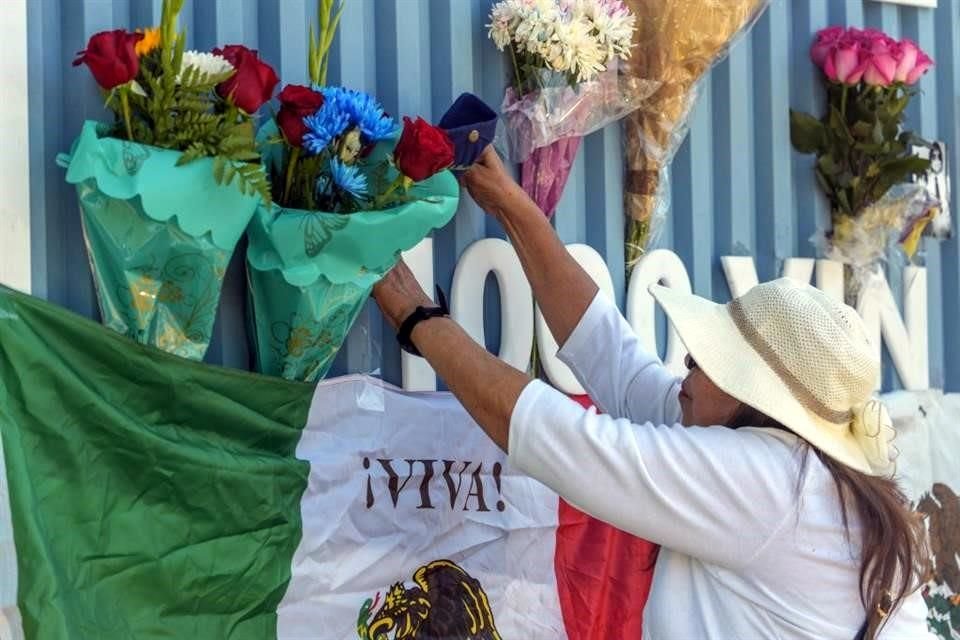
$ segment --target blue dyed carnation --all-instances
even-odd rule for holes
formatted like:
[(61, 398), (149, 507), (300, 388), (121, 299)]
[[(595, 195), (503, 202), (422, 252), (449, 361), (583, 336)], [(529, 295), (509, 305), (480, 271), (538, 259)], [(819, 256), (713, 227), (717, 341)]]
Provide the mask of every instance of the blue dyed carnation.
[(340, 136), (350, 125), (350, 114), (342, 109), (337, 103), (328, 99), (316, 114), (304, 118), (304, 123), (308, 129), (303, 138), (303, 145), (311, 154), (318, 154), (324, 151), (336, 137)]
[(372, 144), (394, 136), (397, 130), (397, 123), (384, 113), (382, 106), (369, 94), (337, 86), (330, 86), (317, 89), (324, 95), (324, 105), (317, 113), (303, 120), (309, 131), (304, 135), (304, 147), (313, 154), (318, 154), (325, 150), (333, 140), (351, 128), (356, 127), (361, 131), (363, 145)]
[(356, 199), (362, 198), (368, 195), (368, 183), (366, 175), (361, 172), (360, 168), (354, 165), (347, 165), (335, 158), (330, 161), (329, 166), (330, 178), (335, 186), (341, 190), (349, 194)]
[(381, 105), (369, 94), (346, 89), (343, 98), (345, 110), (350, 114), (351, 120), (360, 130), (364, 137), (364, 142), (368, 144), (375, 143), (392, 136), (396, 132), (397, 126), (394, 120), (386, 115)]

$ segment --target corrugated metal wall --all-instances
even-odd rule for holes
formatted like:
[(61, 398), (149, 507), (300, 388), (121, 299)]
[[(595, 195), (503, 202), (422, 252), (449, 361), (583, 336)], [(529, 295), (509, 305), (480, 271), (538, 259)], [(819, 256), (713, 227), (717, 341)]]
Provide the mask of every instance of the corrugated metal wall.
[[(909, 125), (926, 137), (948, 142), (953, 182), (957, 186), (960, 66), (960, 1), (941, 0), (937, 10), (906, 7), (870, 0), (775, 0), (754, 29), (705, 81), (689, 135), (674, 161), (671, 185), (673, 210), (659, 245), (674, 249), (687, 264), (696, 293), (723, 301), (730, 296), (718, 262), (721, 255), (753, 254), (761, 280), (778, 276), (783, 258), (815, 256), (808, 239), (827, 218), (826, 206), (814, 182), (809, 158), (792, 153), (789, 142), (788, 107), (817, 112), (823, 107), (819, 82), (806, 54), (812, 33), (829, 23), (868, 25), (917, 40), (935, 59), (938, 66), (919, 84), (923, 94), (910, 105)], [(161, 0), (29, 0), (31, 183), (34, 292), (91, 317), (97, 312), (74, 197), (53, 158), (67, 148), (84, 119), (103, 117), (100, 98), (87, 72), (70, 67), (73, 53), (83, 47), (90, 34), (107, 28), (147, 26), (159, 20)], [(375, 93), (390, 112), (438, 118), (460, 91), (473, 91), (492, 104), (500, 103), (505, 82), (505, 60), (486, 38), (485, 23), (491, 0), (348, 0), (328, 80)], [(239, 42), (258, 48), (286, 82), (305, 82), (306, 25), (314, 19), (316, 0), (188, 0), (182, 18), (194, 49)], [(586, 139), (554, 220), (564, 242), (587, 242), (605, 256), (622, 300), (623, 287), (621, 133), (615, 125)], [(940, 244), (925, 241), (925, 258), (929, 271), (930, 364), (932, 385), (960, 390), (960, 341), (952, 333), (960, 313), (960, 253), (956, 239)], [(247, 368), (249, 359), (243, 320), (244, 290), (241, 250), (231, 266), (209, 361)], [(503, 235), (499, 228), (470, 202), (464, 202), (454, 221), (435, 235), (437, 283), (448, 288), (458, 256), (476, 239)], [(365, 348), (366, 336), (379, 337), (384, 328), (375, 310), (368, 310), (333, 373), (366, 368), (370, 359)], [(400, 360), (392, 339), (383, 342), (383, 371), (387, 378), (397, 380)], [(898, 297), (898, 267), (888, 277)], [(897, 385), (888, 365), (887, 386)], [(495, 301), (495, 287), (488, 287), (487, 298)], [(497, 342), (495, 329), (487, 340)]]

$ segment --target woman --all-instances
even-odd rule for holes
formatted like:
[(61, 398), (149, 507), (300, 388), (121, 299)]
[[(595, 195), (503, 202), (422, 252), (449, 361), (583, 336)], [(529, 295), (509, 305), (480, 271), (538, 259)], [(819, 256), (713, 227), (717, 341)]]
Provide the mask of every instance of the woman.
[(917, 588), (924, 573), (923, 524), (912, 514), (890, 474), (890, 421), (883, 406), (870, 399), (878, 374), (861, 320), (851, 308), (834, 302), (815, 289), (781, 280), (759, 286), (725, 307), (660, 287), (651, 289), (689, 350), (689, 373), (682, 382), (673, 378), (652, 354), (646, 354), (616, 308), (569, 255), (538, 208), (511, 179), (494, 151), (489, 149), (463, 179), (475, 201), (502, 223), (517, 251), (536, 298), (565, 360), (605, 416), (582, 408), (561, 393), (494, 358), (442, 313), (415, 310), (434, 306), (402, 262), (372, 293), (410, 348), (423, 354), (473, 417), (519, 469), (547, 485), (577, 507), (624, 530), (662, 545), (644, 618), (645, 639), (855, 638), (925, 638), (926, 607)]

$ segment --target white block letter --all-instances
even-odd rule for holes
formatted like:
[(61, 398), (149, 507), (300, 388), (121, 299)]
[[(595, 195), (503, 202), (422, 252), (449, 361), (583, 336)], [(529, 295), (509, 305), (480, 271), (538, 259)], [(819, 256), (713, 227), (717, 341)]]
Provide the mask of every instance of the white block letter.
[[(626, 317), (646, 349), (653, 353), (657, 353), (655, 328), (655, 302), (648, 290), (649, 285), (660, 283), (685, 293), (692, 293), (690, 280), (685, 267), (679, 257), (670, 250), (654, 250), (643, 257), (635, 266), (630, 277), (626, 305)], [(684, 361), (687, 352), (674, 328), (670, 323), (667, 338), (667, 351), (664, 363), (675, 375), (682, 375), (685, 370)]]
[(481, 345), (485, 345), (483, 302), (484, 285), (488, 274), (492, 272), (497, 279), (500, 295), (501, 335), (499, 357), (512, 366), (523, 371), (527, 370), (533, 342), (533, 301), (532, 292), (516, 253), (510, 244), (500, 239), (483, 239), (472, 244), (463, 254), (455, 270), (450, 304), (452, 317)]

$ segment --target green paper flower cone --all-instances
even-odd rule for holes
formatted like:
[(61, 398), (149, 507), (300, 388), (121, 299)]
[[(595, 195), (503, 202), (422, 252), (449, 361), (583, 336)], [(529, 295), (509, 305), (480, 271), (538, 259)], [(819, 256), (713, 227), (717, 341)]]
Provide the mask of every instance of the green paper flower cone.
[[(251, 318), (257, 367), (260, 372), (293, 380), (314, 381), (325, 376), (376, 282), (395, 265), (401, 252), (414, 246), (434, 229), (444, 226), (455, 213), (459, 198), (459, 184), (449, 171), (444, 171), (412, 187), (410, 194), (415, 200), (388, 209), (344, 214), (265, 206), (259, 207), (248, 229), (249, 243), (247, 257)], [(394, 147), (394, 140), (380, 144), (371, 157), (373, 162)], [(264, 151), (264, 158), (270, 162), (270, 149)]]
[(82, 224), (103, 324), (140, 342), (190, 359), (201, 360), (209, 346), (224, 276), (232, 254), (259, 201), (259, 197), (242, 195), (235, 185), (217, 185), (213, 177), (212, 160), (202, 159), (177, 168), (181, 153), (103, 136), (104, 126), (95, 122), (86, 122), (70, 153), (57, 159), (67, 169), (66, 182), (76, 185), (80, 206)]

